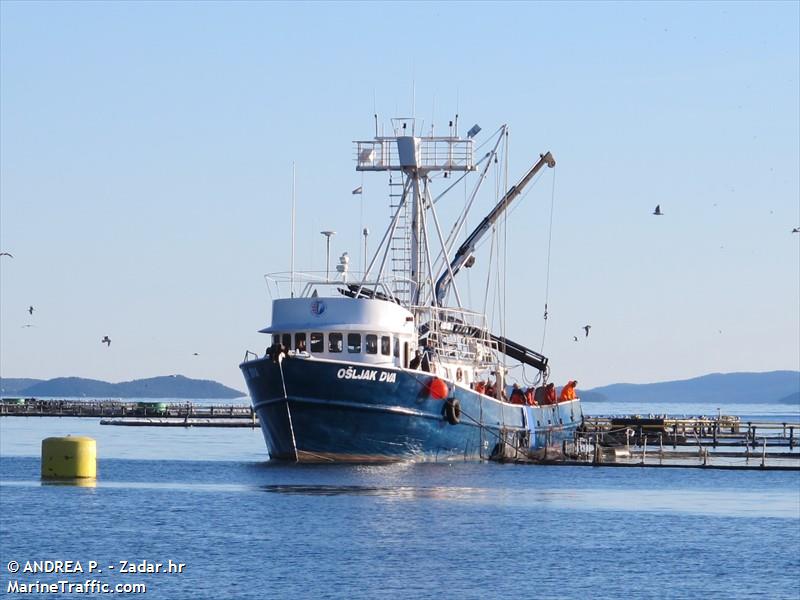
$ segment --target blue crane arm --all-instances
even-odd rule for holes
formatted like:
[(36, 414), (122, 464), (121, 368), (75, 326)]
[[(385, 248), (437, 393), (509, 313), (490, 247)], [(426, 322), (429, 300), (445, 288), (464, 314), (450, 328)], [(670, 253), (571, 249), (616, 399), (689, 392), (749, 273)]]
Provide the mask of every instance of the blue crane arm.
[(552, 169), (555, 165), (555, 161), (549, 150), (546, 154), (540, 155), (539, 159), (520, 181), (509, 189), (491, 211), (472, 232), (457, 251), (449, 269), (446, 269), (437, 281), (435, 292), (437, 306), (442, 305), (452, 279), (450, 275), (455, 276), (473, 255), (476, 245), (509, 206), (513, 200), (519, 196), (524, 188), (542, 167), (546, 165)]

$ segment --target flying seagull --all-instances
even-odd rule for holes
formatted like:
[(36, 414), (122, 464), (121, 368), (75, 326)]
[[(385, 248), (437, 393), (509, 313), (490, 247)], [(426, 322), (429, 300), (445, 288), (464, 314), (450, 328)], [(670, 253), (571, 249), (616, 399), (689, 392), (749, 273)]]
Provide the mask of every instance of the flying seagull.
[(111, 341), (109, 337), (109, 336), (105, 335), (101, 341), (101, 343), (103, 343), (107, 344), (108, 347), (110, 347)]
[(199, 353), (195, 352), (194, 351), (193, 356), (199, 356)]
[(654, 212), (652, 214), (657, 216), (661, 216), (664, 214), (661, 212), (660, 205), (657, 205), (655, 208)]
[(28, 309), (29, 314), (32, 315), (34, 311), (34, 308), (31, 304)]
[(590, 328), (591, 330), (591, 325), (586, 325), (582, 328), (585, 330), (585, 337), (588, 337), (589, 333)]
[(577, 336), (573, 336), (573, 340), (574, 342), (578, 342), (579, 341)]
[(31, 324), (30, 324), (26, 324), (21, 326), (23, 328), (31, 328), (36, 326)]
[(792, 233), (800, 233), (800, 227), (796, 227), (798, 228), (793, 228)]
[(0, 252), (0, 256), (7, 256), (11, 258), (14, 258), (12, 254), (8, 252)]

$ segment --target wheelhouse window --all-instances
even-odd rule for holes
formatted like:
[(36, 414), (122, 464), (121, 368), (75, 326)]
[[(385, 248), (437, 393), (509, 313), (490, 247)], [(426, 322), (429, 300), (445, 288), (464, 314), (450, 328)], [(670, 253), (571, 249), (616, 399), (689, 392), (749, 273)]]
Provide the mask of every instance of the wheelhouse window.
[(365, 336), (366, 340), (366, 354), (377, 354), (378, 350), (378, 346), (377, 335), (373, 334), (368, 334)]
[(347, 337), (347, 348), (349, 353), (360, 353), (362, 344), (361, 339), (361, 334), (357, 333), (349, 333)]
[(391, 352), (391, 338), (388, 336), (381, 336), (381, 355), (389, 356)]
[(320, 353), (324, 352), (324, 338), (322, 333), (318, 332), (312, 332), (310, 335), (310, 351), (313, 353)]
[(306, 333), (295, 333), (295, 350), (300, 351), (306, 351)]
[(275, 332), (272, 336), (272, 341), (273, 345), (276, 345), (280, 343), (280, 334), (276, 333)]
[(330, 333), (328, 337), (329, 338), (328, 351), (334, 353), (342, 352), (343, 344), (343, 335), (340, 333)]
[(393, 339), (394, 349), (394, 354), (393, 354), (395, 358), (399, 358), (400, 356), (400, 342), (398, 337), (394, 337)]
[(287, 333), (283, 334), (282, 333), (282, 338), (281, 342), (286, 349), (291, 349), (291, 334)]

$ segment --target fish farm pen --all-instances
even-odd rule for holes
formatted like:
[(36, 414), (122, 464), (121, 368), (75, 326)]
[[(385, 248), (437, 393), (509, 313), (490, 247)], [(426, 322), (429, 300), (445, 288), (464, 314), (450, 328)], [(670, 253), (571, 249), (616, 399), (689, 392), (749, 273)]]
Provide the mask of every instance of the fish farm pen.
[[(630, 467), (686, 467), (742, 469), (800, 470), (800, 422), (743, 421), (738, 417), (729, 415), (686, 417), (629, 415), (625, 416), (585, 416), (572, 441), (564, 441), (559, 451), (546, 450), (531, 454), (516, 442), (516, 432), (508, 430), (490, 431), (486, 434), (495, 438), (494, 450), (489, 460), (504, 463)], [(39, 417), (99, 417), (102, 425), (174, 427), (260, 427), (258, 418), (250, 405), (152, 401), (92, 400), (88, 401), (23, 398), (3, 398), (0, 404), (0, 416)]]
[(769, 421), (742, 421), (739, 417), (726, 415), (693, 417), (651, 416), (632, 415), (608, 417), (586, 417), (578, 431), (573, 446), (564, 456), (586, 463), (625, 466), (674, 466), (726, 468), (760, 468), (800, 470), (800, 452), (798, 448), (800, 423)]
[[(103, 400), (65, 400), (22, 398), (3, 398), (0, 404), (0, 416), (47, 417), (96, 417), (114, 419), (114, 423), (100, 423), (126, 425), (143, 424), (156, 426), (173, 424), (200, 426), (209, 421), (216, 426), (229, 427), (238, 426), (243, 421), (249, 426), (258, 426), (257, 417), (250, 405), (219, 404), (205, 404), (190, 402), (143, 401), (129, 402), (111, 399)], [(147, 419), (139, 424), (140, 419)]]

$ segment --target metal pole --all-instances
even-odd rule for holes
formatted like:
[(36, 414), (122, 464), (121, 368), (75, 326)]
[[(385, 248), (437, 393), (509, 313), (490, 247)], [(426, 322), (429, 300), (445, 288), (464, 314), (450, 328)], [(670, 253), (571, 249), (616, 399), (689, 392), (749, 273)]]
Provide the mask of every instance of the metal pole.
[(326, 236), (327, 240), (326, 249), (326, 281), (329, 281), (329, 271), (330, 241), (331, 237), (337, 232), (329, 230), (319, 232), (323, 235)]

